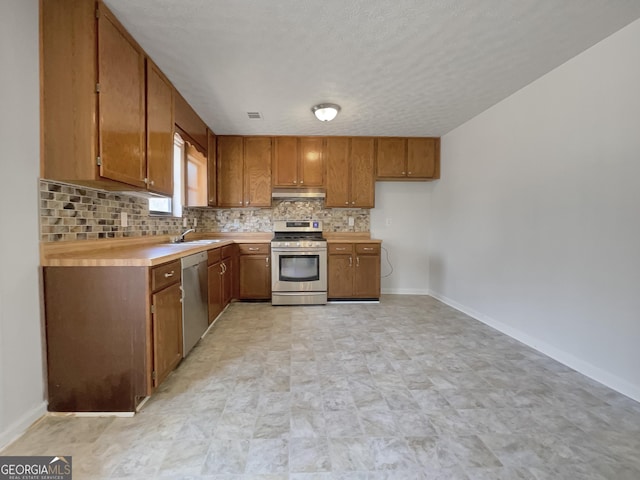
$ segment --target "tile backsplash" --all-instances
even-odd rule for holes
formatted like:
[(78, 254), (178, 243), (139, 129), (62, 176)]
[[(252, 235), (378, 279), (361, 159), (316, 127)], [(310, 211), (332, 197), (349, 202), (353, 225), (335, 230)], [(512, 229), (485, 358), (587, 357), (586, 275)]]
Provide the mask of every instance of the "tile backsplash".
[[(100, 191), (85, 187), (63, 184), (47, 180), (40, 180), (40, 228), (42, 241), (59, 241), (161, 235), (178, 235), (183, 229), (183, 218), (150, 216), (146, 198), (121, 193)], [(272, 208), (247, 209), (184, 208), (183, 217), (187, 217), (189, 228), (197, 218), (197, 232), (271, 232), (273, 220), (307, 219), (323, 220), (325, 232), (368, 232), (370, 228), (370, 211), (366, 209), (324, 209), (322, 199), (298, 201), (274, 200)], [(120, 222), (121, 212), (127, 212), (128, 226), (122, 227)], [(354, 218), (354, 226), (348, 226), (349, 216)]]

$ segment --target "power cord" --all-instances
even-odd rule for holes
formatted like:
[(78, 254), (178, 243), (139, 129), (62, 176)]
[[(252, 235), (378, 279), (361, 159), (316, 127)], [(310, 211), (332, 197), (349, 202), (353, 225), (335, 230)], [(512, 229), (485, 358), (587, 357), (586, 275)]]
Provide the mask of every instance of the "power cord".
[(381, 276), (381, 278), (385, 278), (390, 276), (393, 273), (394, 269), (389, 259), (389, 254), (388, 250), (384, 247), (381, 246), (382, 250), (384, 250), (385, 253), (386, 261), (388, 264), (390, 268), (390, 272), (388, 274)]

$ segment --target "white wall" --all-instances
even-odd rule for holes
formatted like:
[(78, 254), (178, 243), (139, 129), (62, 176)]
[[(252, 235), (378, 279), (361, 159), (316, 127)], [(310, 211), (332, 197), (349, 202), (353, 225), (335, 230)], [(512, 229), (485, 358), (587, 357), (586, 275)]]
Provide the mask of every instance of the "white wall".
[(0, 89), (2, 112), (0, 119), (0, 206), (2, 229), (0, 244), (1, 265), (0, 274), (0, 447), (12, 440), (45, 411), (43, 388), (43, 344), (41, 336), (41, 325), (39, 291), (38, 217), (37, 178), (39, 174), (39, 82), (38, 49), (38, 0), (3, 0), (0, 4), (0, 63), (2, 70), (0, 77)]
[[(428, 295), (429, 276), (428, 253), (427, 245), (430, 232), (429, 210), (431, 193), (434, 183), (416, 182), (376, 182), (376, 208), (371, 210), (371, 236), (383, 240), (382, 247), (387, 251), (393, 270), (390, 276), (382, 278), (381, 287), (383, 293), (418, 294)], [(383, 276), (392, 271), (386, 259), (386, 253), (383, 249), (381, 272)], [(388, 218), (391, 222), (390, 226), (386, 224)]]
[(640, 21), (635, 22), (443, 137), (442, 142), (442, 179), (433, 188), (431, 217), (430, 288), (434, 295), (635, 399), (640, 399), (640, 182)]

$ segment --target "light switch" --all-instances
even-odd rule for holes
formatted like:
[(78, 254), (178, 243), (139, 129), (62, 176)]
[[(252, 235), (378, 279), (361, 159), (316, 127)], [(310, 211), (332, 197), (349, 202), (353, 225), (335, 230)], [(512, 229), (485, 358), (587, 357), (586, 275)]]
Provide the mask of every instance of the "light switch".
[(350, 216), (348, 218), (348, 226), (354, 226), (355, 222), (354, 221), (354, 217)]
[(121, 212), (120, 215), (120, 219), (121, 227), (123, 227), (123, 228), (128, 226), (128, 217), (127, 212)]

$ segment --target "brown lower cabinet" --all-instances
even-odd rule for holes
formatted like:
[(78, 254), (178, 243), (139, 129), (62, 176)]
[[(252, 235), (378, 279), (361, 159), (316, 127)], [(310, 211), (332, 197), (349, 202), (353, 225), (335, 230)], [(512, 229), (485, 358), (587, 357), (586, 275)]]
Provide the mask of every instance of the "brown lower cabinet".
[(129, 266), (115, 267), (45, 267), (43, 271), (46, 325), (49, 411), (66, 412), (133, 412), (141, 400), (153, 391), (179, 362), (182, 356), (181, 282), (180, 260), (150, 268)]
[(353, 298), (380, 299), (380, 254), (381, 246), (377, 243), (328, 243), (328, 299), (346, 299)]
[(267, 243), (253, 243), (249, 244), (239, 244), (239, 299), (263, 300), (271, 298), (271, 284), (270, 245)]
[(235, 264), (237, 256), (236, 249), (236, 245), (227, 245), (220, 248), (209, 250), (208, 255), (208, 298), (209, 324), (211, 324), (231, 301), (232, 299), (237, 297), (234, 286), (236, 274)]

